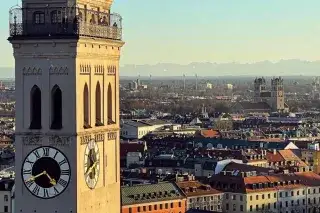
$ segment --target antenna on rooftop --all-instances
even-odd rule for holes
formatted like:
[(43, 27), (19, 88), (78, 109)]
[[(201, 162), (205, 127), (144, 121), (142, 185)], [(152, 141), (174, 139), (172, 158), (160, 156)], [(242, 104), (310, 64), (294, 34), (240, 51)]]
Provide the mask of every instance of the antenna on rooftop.
[(195, 74), (196, 80), (196, 91), (198, 91), (198, 76), (199, 75)]

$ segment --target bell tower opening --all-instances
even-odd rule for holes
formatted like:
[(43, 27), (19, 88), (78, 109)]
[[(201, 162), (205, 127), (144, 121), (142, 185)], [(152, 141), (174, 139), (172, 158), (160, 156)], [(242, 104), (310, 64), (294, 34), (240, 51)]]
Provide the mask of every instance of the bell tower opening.
[(58, 85), (55, 85), (52, 90), (51, 94), (52, 108), (52, 112), (51, 117), (52, 115), (52, 120), (51, 129), (55, 129), (57, 130), (62, 128), (62, 92)]
[(30, 94), (30, 111), (31, 119), (30, 117), (31, 122), (30, 125), (30, 129), (40, 129), (42, 128), (41, 121), (41, 91), (39, 87), (35, 85), (35, 86), (32, 87)]

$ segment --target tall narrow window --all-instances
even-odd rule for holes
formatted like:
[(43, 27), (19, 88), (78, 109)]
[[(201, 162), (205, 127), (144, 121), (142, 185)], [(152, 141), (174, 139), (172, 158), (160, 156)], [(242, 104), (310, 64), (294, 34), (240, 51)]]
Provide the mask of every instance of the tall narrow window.
[(51, 14), (51, 22), (52, 24), (61, 23), (62, 21), (62, 16), (61, 11), (60, 11), (54, 10), (56, 11), (52, 11)]
[(101, 117), (102, 119), (101, 113), (102, 105), (101, 96), (101, 92), (100, 83), (98, 82), (96, 86), (95, 98), (96, 110), (95, 108), (96, 114), (96, 126), (103, 126), (103, 123)]
[(113, 105), (112, 92), (112, 88), (110, 83), (109, 82), (108, 91), (107, 99), (108, 101), (108, 124), (113, 124), (114, 122), (114, 118)]
[(59, 86), (55, 85), (52, 90), (51, 93), (51, 117), (52, 121), (51, 125), (51, 129), (61, 129), (62, 127), (62, 92)]
[(89, 128), (91, 127), (89, 121), (90, 121), (89, 118), (89, 93), (88, 86), (89, 85), (85, 84), (83, 94), (83, 107), (84, 123), (84, 128)]
[(45, 13), (41, 11), (38, 11), (34, 13), (33, 16), (33, 20), (34, 24), (44, 24), (45, 22)]
[(41, 121), (41, 91), (38, 86), (34, 85), (31, 90), (30, 95), (30, 129), (40, 129), (42, 128)]

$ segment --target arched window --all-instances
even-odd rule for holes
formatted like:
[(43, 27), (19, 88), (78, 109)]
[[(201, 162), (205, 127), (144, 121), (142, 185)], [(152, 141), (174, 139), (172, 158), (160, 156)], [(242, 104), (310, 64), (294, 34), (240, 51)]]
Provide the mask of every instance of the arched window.
[(107, 97), (108, 103), (108, 124), (113, 124), (114, 122), (114, 118), (113, 105), (112, 90), (111, 84), (109, 82), (108, 91)]
[(95, 108), (96, 112), (96, 126), (103, 126), (102, 116), (101, 115), (102, 108), (101, 93), (101, 89), (99, 81), (96, 86), (95, 98), (96, 110)]
[(91, 128), (90, 124), (89, 111), (89, 93), (88, 86), (89, 85), (85, 84), (83, 94), (83, 107), (84, 123), (84, 128)]
[(42, 128), (41, 121), (41, 91), (38, 86), (34, 85), (31, 90), (30, 95), (30, 129), (40, 129)]
[(55, 85), (52, 90), (51, 93), (51, 117), (52, 121), (51, 125), (51, 129), (61, 129), (62, 127), (62, 92), (59, 86)]

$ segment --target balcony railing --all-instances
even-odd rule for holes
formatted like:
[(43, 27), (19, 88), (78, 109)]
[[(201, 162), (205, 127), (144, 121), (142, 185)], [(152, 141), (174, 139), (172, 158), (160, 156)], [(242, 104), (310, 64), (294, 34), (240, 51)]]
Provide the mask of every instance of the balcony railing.
[(10, 31), (10, 37), (11, 39), (27, 37), (78, 37), (82, 36), (118, 40), (122, 40), (122, 19), (120, 15), (106, 13), (73, 7), (71, 8), (49, 8), (15, 8), (10, 11), (10, 19), (9, 23)]

